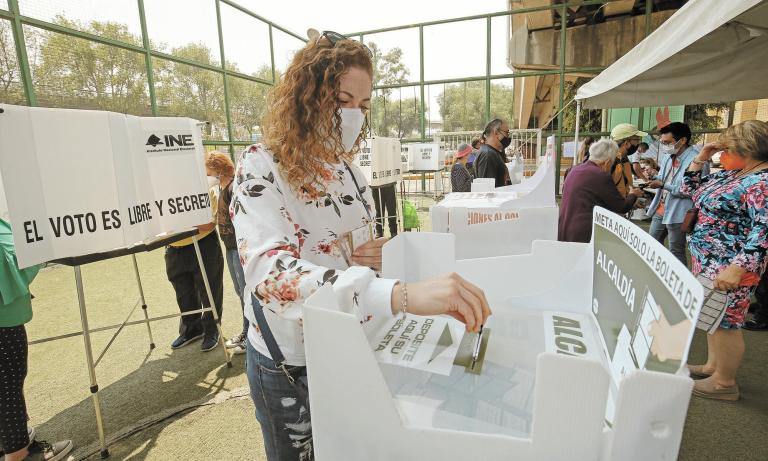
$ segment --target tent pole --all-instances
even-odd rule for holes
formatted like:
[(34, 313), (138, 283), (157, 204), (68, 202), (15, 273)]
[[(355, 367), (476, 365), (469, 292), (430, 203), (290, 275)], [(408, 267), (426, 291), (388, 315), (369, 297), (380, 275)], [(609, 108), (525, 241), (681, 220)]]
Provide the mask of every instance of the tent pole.
[(581, 104), (581, 100), (576, 100), (576, 108), (575, 115), (576, 113), (575, 130), (575, 148), (576, 154), (574, 157), (577, 161), (577, 163), (581, 163), (582, 159), (580, 155), (579, 142), (580, 118)]

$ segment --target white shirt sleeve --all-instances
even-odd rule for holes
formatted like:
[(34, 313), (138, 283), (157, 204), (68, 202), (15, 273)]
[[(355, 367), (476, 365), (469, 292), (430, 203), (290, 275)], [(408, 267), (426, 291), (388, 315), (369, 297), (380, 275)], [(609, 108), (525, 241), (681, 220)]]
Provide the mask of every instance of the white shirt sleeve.
[(362, 322), (381, 316), (391, 316), (391, 296), (396, 280), (378, 279), (370, 268), (354, 266), (344, 270), (336, 270), (314, 264), (301, 257), (304, 241), (310, 232), (294, 222), (286, 206), (288, 200), (292, 200), (292, 193), (286, 185), (279, 186), (264, 154), (247, 154), (240, 162), (246, 162), (246, 166), (235, 181), (232, 204), (230, 210), (237, 237), (240, 260), (243, 266), (246, 283), (246, 296), (253, 292), (261, 305), (283, 319), (301, 321), (303, 301), (328, 281), (332, 283), (340, 304), (354, 311)]

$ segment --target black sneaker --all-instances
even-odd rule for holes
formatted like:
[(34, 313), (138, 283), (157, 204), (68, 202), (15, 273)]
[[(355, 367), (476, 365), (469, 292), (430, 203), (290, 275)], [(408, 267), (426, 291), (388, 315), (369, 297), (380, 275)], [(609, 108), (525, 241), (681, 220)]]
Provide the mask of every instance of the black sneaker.
[(754, 319), (746, 322), (743, 326), (744, 329), (754, 331), (768, 331), (768, 321), (762, 320)]
[(171, 345), (171, 349), (177, 349), (183, 347), (200, 338), (204, 336), (202, 333), (196, 335), (190, 336), (180, 335)]
[(26, 461), (58, 461), (66, 459), (67, 455), (73, 450), (73, 444), (71, 440), (66, 440), (64, 441), (57, 442), (52, 445), (44, 441), (33, 441), (28, 448), (30, 454), (23, 459)]
[(201, 344), (201, 351), (206, 352), (214, 349), (217, 347), (219, 340), (219, 336), (217, 333), (216, 335), (207, 337), (204, 338)]

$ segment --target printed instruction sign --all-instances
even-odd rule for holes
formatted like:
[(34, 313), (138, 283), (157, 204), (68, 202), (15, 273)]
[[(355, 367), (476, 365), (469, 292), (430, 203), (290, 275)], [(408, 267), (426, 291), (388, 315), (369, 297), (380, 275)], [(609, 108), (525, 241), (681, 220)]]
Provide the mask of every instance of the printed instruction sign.
[(459, 348), (465, 329), (461, 323), (452, 319), (444, 317), (434, 317), (416, 316), (410, 315), (400, 316), (386, 322), (375, 332), (368, 336), (375, 355), (379, 362), (426, 371), (447, 376), (449, 375)]
[(615, 383), (632, 370), (639, 369), (675, 373), (686, 363), (690, 345), (703, 300), (703, 288), (687, 268), (644, 230), (606, 210), (596, 207), (594, 211), (593, 297), (592, 312), (599, 326)]
[(139, 117), (102, 111), (39, 108), (3, 105), (4, 112), (0, 117), (0, 172), (12, 225), (19, 266), (24, 267), (60, 258), (78, 256), (128, 247), (167, 233), (182, 231), (211, 221), (211, 203), (205, 176), (204, 157), (201, 134), (194, 119), (182, 118)]

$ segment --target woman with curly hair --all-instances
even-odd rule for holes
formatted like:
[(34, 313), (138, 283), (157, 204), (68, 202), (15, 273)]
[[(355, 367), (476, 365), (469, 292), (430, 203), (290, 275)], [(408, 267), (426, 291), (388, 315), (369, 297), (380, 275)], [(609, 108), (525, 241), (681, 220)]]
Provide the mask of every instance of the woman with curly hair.
[[(381, 249), (385, 239), (370, 240), (350, 251), (348, 235), (370, 234), (372, 195), (361, 171), (351, 163), (364, 137), (371, 98), (373, 69), (370, 51), (363, 45), (333, 32), (310, 33), (309, 44), (297, 52), (279, 84), (270, 92), (269, 111), (263, 123), (264, 143), (248, 147), (239, 158), (231, 208), (239, 252), (246, 279), (245, 310), (250, 322), (247, 345), (247, 371), (268, 460), (307, 460), (313, 458), (310, 410), (304, 403), (305, 390), (297, 386), (306, 375), (301, 309), (305, 299), (326, 283), (331, 283), (342, 308), (357, 315), (361, 324), (377, 317), (391, 317), (403, 311), (419, 315), (449, 314), (465, 323), (467, 330), (477, 331), (491, 313), (483, 291), (453, 273), (409, 285), (395, 280), (377, 278), (375, 271), (381, 269)], [(274, 360), (264, 339), (272, 334), (284, 360)], [(269, 326), (269, 333), (258, 329), (259, 318)], [(251, 298), (261, 305), (253, 309)]]
[[(750, 298), (768, 264), (768, 122), (749, 120), (727, 128), (721, 135), (718, 142), (706, 144), (686, 171), (681, 192), (692, 196), (699, 215), (690, 239), (692, 270), (704, 287), (707, 301), (703, 307), (698, 324), (699, 328), (707, 330), (708, 355), (707, 362), (701, 365), (689, 365), (690, 374), (696, 379), (693, 394), (701, 397), (729, 401), (738, 400), (741, 395), (735, 378), (745, 350), (741, 329), (750, 303)], [(723, 171), (704, 176), (702, 169), (710, 160), (714, 153), (722, 150)]]

